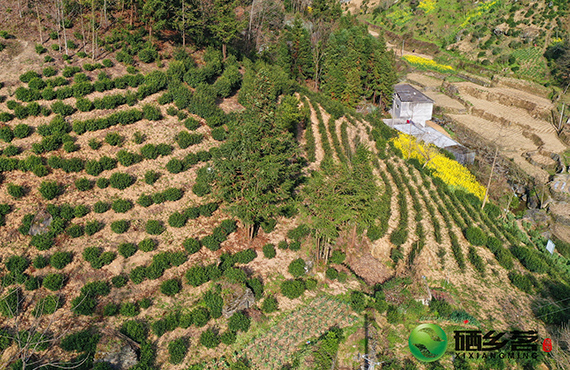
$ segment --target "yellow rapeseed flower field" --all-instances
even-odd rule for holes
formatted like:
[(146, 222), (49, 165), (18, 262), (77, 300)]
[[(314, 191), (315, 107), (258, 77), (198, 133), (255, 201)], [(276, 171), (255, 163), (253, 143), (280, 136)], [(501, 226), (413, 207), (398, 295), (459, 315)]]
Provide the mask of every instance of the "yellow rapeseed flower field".
[(454, 71), (454, 69), (452, 66), (440, 64), (430, 59), (429, 59), (414, 55), (404, 55), (402, 58), (414, 66), (420, 68), (435, 70), (444, 73)]
[(418, 4), (418, 8), (422, 10), (427, 14), (431, 13), (432, 12), (436, 9), (436, 0), (421, 0), (419, 6)]
[[(456, 161), (448, 158), (438, 152), (435, 146), (431, 144), (418, 143), (415, 137), (401, 133), (398, 137), (393, 140), (394, 146), (400, 150), (406, 159), (415, 158), (423, 165), (428, 161), (426, 166), (434, 171), (434, 175), (440, 179), (452, 188), (458, 188), (473, 194), (482, 200), (485, 194), (485, 187), (476, 181), (475, 176), (465, 167)], [(426, 157), (430, 158), (429, 162)]]

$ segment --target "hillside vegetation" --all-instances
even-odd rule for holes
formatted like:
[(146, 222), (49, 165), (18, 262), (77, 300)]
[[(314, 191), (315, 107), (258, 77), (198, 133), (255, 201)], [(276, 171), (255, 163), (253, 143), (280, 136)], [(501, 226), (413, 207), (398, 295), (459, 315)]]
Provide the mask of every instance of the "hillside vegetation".
[[(374, 342), (376, 359), (387, 369), (420, 368), (405, 348), (410, 330), (429, 316), (446, 329), (527, 330), (538, 328), (541, 337), (553, 337), (554, 351), (534, 359), (454, 361), (452, 340), (446, 356), (429, 368), (528, 368), (568, 364), (558, 332), (569, 319), (566, 300), (570, 293), (570, 246), (560, 243), (554, 256), (545, 251), (545, 237), (490, 201), (482, 208), (485, 188), (463, 167), (446, 155), (396, 132), (381, 122), (396, 78), (393, 54), (352, 17), (340, 17), (338, 3), (315, 2), (309, 11), (294, 1), (277, 4), (288, 24), (281, 33), (270, 23), (254, 23), (254, 31), (269, 29), (283, 37), (266, 54), (240, 42), (247, 23), (242, 2), (189, 3), (182, 30), (173, 23), (177, 8), (159, 0), (133, 6), (89, 9), (87, 4), (70, 2), (53, 29), (54, 37), (36, 46), (10, 29), (0, 90), (0, 172), (1, 255), (0, 344), (2, 366), (89, 369), (110, 369), (109, 359), (101, 356), (112, 347), (136, 348), (134, 369), (230, 369), (353, 368), (362, 365), (359, 356)], [(66, 24), (73, 14), (113, 19), (119, 26), (95, 28), (100, 45), (91, 51), (78, 24)], [(314, 45), (305, 21), (332, 31)], [(190, 33), (190, 25), (206, 20), (205, 34)], [(378, 107), (365, 116), (354, 109), (360, 104)], [(21, 17), (44, 18), (30, 5)], [(15, 74), (8, 63), (19, 63)]]

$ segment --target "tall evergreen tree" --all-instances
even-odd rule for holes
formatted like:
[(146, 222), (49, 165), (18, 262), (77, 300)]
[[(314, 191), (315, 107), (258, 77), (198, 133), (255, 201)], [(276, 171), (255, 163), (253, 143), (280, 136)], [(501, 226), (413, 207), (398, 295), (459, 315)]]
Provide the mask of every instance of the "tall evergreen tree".
[(304, 80), (312, 76), (314, 72), (313, 67), (313, 59), (310, 38), (308, 31), (304, 27), (302, 22), (299, 16), (297, 16), (289, 32), (291, 61), (291, 75), (298, 80)]

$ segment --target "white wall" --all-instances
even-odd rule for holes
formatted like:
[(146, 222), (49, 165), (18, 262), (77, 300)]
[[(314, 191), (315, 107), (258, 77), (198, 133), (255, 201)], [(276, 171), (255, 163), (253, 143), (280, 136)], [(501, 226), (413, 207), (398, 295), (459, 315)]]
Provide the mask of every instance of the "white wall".
[(415, 123), (425, 127), (426, 120), (431, 120), (433, 111), (433, 103), (423, 103), (401, 102), (397, 96), (395, 102), (394, 112), (395, 118), (399, 118), (410, 119)]

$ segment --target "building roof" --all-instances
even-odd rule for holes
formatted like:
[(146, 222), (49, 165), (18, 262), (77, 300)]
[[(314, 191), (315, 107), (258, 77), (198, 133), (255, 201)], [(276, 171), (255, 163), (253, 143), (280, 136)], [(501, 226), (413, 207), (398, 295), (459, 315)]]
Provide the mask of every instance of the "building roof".
[(428, 103), (434, 103), (434, 101), (409, 84), (400, 84), (394, 86), (394, 90), (397, 95), (402, 102)]
[(411, 135), (415, 137), (420, 141), (433, 144), (439, 148), (443, 148), (460, 146), (462, 145), (447, 136), (434, 129), (430, 127), (420, 127), (414, 124), (398, 124), (391, 126), (401, 132)]

